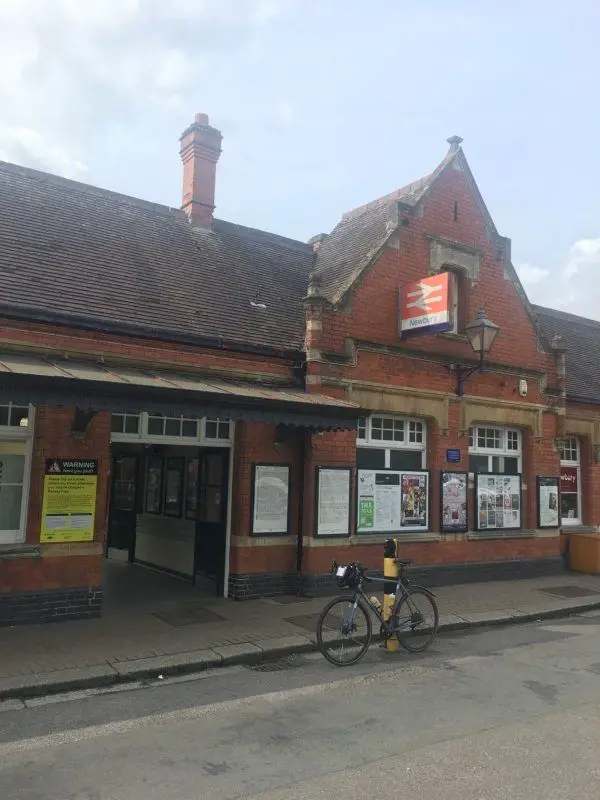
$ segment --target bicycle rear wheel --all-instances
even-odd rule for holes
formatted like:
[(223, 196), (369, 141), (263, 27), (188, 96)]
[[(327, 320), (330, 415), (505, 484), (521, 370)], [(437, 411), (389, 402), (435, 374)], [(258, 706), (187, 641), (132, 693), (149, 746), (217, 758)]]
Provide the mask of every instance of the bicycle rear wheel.
[(331, 600), (322, 611), (317, 624), (317, 644), (321, 653), (328, 661), (336, 666), (349, 666), (358, 662), (369, 648), (372, 632), (372, 625), (370, 616), (364, 605), (359, 600), (355, 607), (353, 599), (343, 596), (339, 596)]
[(436, 635), (439, 623), (439, 615), (437, 606), (433, 597), (429, 592), (421, 589), (409, 590), (407, 595), (401, 600), (396, 613), (398, 621), (397, 637), (401, 646), (408, 651), (413, 653), (422, 652), (428, 648)]

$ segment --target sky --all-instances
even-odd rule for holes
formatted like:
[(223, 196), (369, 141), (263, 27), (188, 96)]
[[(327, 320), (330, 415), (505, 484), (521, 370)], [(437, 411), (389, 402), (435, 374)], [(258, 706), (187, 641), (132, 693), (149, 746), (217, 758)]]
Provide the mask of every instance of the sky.
[(0, 158), (176, 207), (181, 203), (181, 168), (178, 138), (197, 112), (205, 112), (224, 135), (216, 189), (217, 217), (303, 240), (334, 227), (342, 213), (429, 173), (446, 154), (448, 136), (462, 135), (464, 151), (499, 232), (512, 239), (513, 260), (531, 301), (600, 320), (600, 158), (600, 101), (599, 4), (594, 0), (571, 3), (542, 0), (307, 0), (0, 0)]

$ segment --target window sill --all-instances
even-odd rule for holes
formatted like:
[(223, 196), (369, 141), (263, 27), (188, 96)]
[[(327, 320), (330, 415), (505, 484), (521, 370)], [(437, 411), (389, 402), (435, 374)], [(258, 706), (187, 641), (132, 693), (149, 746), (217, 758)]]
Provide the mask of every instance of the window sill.
[(41, 558), (41, 550), (39, 545), (28, 545), (20, 543), (22, 544), (0, 544), (0, 558), (5, 560), (10, 559), (35, 558)]
[(560, 532), (565, 534), (572, 533), (598, 533), (598, 526), (588, 526), (580, 524), (568, 525), (562, 524), (560, 527)]
[(400, 542), (439, 542), (441, 538), (440, 534), (424, 531), (408, 531), (406, 532), (374, 533), (360, 533), (354, 534), (350, 537), (349, 541), (351, 545), (358, 546), (366, 544), (383, 544), (390, 538), (396, 538)]
[(467, 540), (472, 541), (486, 540), (503, 539), (530, 539), (536, 537), (536, 532), (531, 530), (521, 531), (508, 529), (504, 531), (499, 530), (495, 531), (482, 531), (480, 532), (472, 531), (467, 534)]

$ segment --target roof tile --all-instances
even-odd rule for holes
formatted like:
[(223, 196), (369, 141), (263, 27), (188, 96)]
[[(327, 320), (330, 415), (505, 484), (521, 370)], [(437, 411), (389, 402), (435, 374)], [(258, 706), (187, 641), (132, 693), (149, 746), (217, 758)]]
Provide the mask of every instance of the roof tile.
[(557, 310), (537, 306), (533, 306), (533, 311), (544, 334), (550, 342), (556, 335), (561, 336), (561, 344), (566, 350), (566, 378), (565, 383), (568, 395), (596, 403), (600, 403), (600, 322), (595, 321)]
[(133, 198), (0, 161), (0, 306), (25, 315), (48, 312), (70, 321), (78, 319), (190, 337), (204, 337), (298, 350), (303, 345), (304, 319), (302, 305), (314, 256), (308, 244), (216, 219), (212, 232), (193, 228), (182, 211)]

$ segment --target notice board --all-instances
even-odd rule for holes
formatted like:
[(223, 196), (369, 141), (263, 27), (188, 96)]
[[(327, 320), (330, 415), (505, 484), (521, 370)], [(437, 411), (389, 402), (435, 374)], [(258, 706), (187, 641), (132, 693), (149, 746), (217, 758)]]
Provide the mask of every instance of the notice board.
[(41, 543), (93, 541), (97, 489), (98, 467), (98, 460), (70, 459), (46, 459), (42, 510)]

